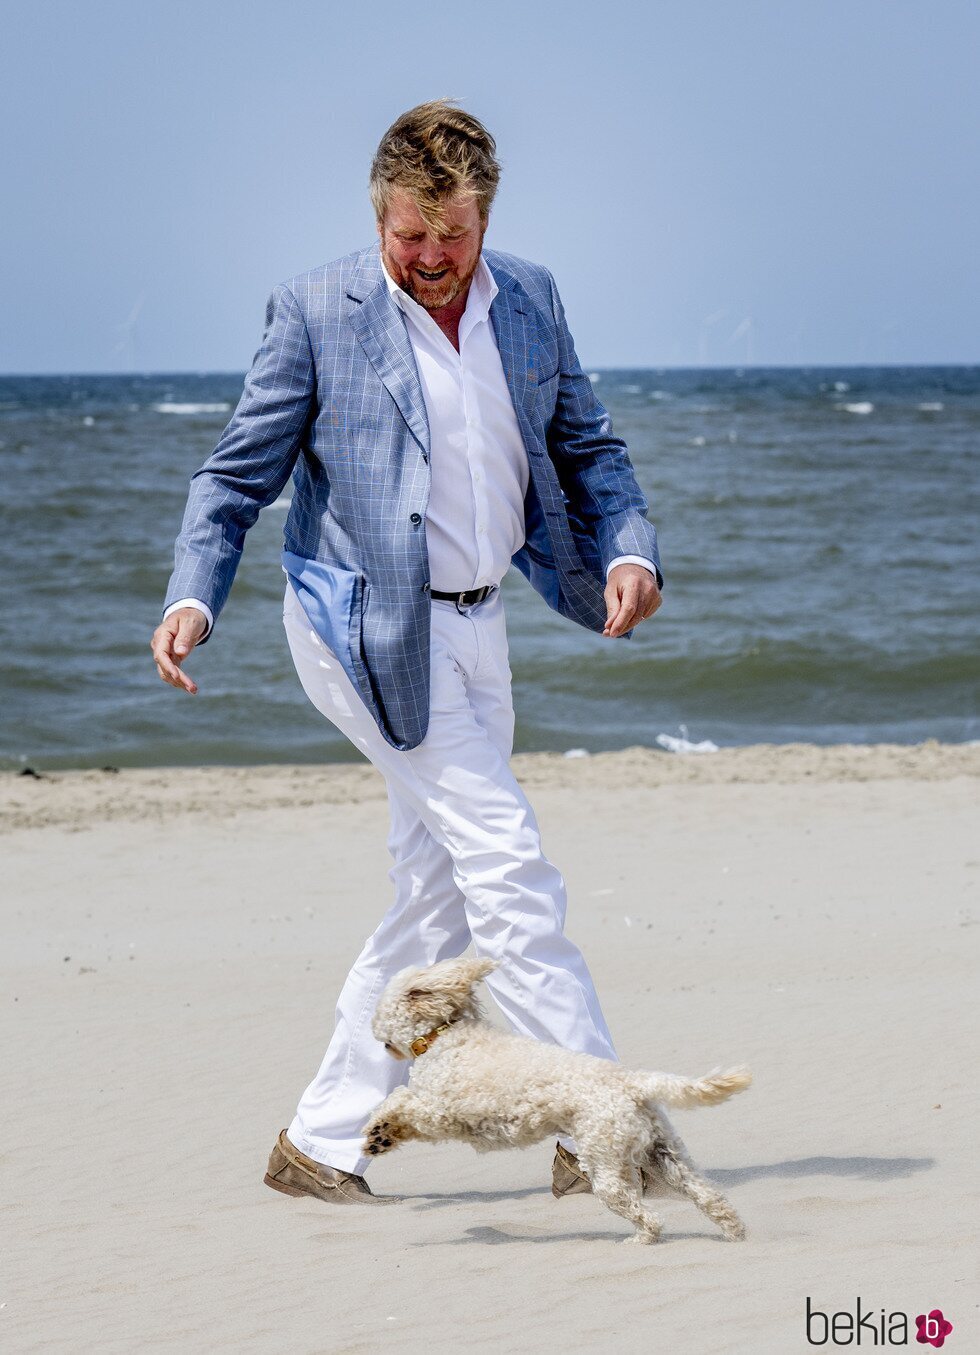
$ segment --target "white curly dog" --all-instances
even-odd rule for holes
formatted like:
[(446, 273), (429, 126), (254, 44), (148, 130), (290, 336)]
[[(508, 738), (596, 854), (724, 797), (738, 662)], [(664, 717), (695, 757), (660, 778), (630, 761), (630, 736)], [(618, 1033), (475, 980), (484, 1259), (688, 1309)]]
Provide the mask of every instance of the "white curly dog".
[(580, 1164), (600, 1201), (636, 1227), (630, 1242), (657, 1242), (663, 1228), (657, 1215), (644, 1204), (643, 1195), (674, 1194), (689, 1198), (732, 1240), (744, 1238), (744, 1225), (730, 1203), (698, 1174), (662, 1108), (719, 1103), (748, 1086), (752, 1077), (742, 1068), (714, 1072), (697, 1081), (667, 1074), (632, 1070), (618, 1063), (501, 1031), (484, 1019), (472, 986), (497, 966), (493, 960), (456, 958), (427, 967), (404, 969), (389, 982), (376, 1008), (371, 1030), (395, 1058), (415, 1057), (409, 1081), (387, 1097), (364, 1128), (366, 1153), (375, 1157), (411, 1140), (434, 1142), (460, 1139), (480, 1151), (527, 1147), (560, 1133), (575, 1138)]

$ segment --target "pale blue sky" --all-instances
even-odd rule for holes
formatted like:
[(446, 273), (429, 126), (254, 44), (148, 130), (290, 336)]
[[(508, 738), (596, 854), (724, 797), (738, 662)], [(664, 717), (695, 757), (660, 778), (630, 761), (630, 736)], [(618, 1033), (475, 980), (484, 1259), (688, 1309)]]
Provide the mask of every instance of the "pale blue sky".
[(657, 0), (635, 3), (370, 3), (360, 9), (323, 0), (3, 0), (0, 72), (2, 230), (0, 372), (244, 370), (260, 340), (266, 298), (274, 283), (372, 241), (374, 229), (365, 186), (370, 157), (383, 131), (400, 112), (428, 97), (457, 96), (496, 136), (505, 172), (486, 243), (549, 264), (558, 280), (582, 361), (588, 366), (978, 362), (980, 198), (980, 7), (972, 0)]

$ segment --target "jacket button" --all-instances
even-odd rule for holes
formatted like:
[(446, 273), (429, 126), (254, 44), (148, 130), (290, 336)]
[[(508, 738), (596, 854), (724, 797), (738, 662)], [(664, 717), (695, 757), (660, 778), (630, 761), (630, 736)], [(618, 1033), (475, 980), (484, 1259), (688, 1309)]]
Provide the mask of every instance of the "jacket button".
[(421, 590), (424, 594), (430, 591), (430, 584), (427, 580), (422, 586)]
[(413, 512), (410, 517), (411, 522), (416, 525), (420, 523), (422, 519), (420, 514), (416, 512)]

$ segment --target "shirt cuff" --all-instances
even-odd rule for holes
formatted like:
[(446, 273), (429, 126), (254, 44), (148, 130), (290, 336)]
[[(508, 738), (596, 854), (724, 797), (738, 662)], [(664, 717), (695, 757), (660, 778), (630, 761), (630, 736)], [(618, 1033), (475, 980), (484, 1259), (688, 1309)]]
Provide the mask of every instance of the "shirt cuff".
[(179, 600), (169, 605), (164, 611), (162, 620), (164, 620), (171, 614), (177, 610), (186, 607), (193, 607), (202, 612), (206, 619), (207, 627), (198, 643), (200, 643), (210, 635), (214, 622), (212, 611), (205, 603), (198, 599), (192, 597)]
[(606, 576), (607, 582), (610, 571), (616, 566), (623, 563), (632, 563), (640, 565), (648, 569), (653, 575), (655, 580), (657, 580), (657, 571), (653, 561), (647, 558), (634, 555), (625, 555), (614, 558), (606, 568)]

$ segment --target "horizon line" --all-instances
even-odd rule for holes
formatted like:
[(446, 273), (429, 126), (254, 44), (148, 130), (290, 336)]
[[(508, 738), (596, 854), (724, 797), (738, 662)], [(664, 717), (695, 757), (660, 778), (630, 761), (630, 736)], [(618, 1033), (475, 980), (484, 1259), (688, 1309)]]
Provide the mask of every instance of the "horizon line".
[[(673, 364), (618, 365), (582, 364), (583, 371), (600, 373), (617, 372), (654, 372), (660, 374), (675, 372), (813, 371), (916, 369), (968, 369), (980, 367), (980, 361), (914, 362), (865, 362), (816, 363), (783, 363)], [(0, 371), (0, 380), (15, 379), (39, 379), (55, 377), (246, 377), (249, 369), (214, 368), (210, 369), (100, 370)]]

